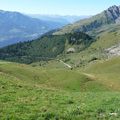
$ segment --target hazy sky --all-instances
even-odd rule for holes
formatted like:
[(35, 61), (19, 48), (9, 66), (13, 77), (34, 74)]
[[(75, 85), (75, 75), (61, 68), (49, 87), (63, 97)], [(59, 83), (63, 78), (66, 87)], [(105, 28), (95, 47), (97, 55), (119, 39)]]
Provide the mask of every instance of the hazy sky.
[(0, 9), (3, 10), (14, 11), (18, 11), (24, 13), (38, 14), (42, 14), (63, 15), (93, 15), (98, 13), (104, 10), (110, 6), (115, 5), (120, 5), (120, 0), (0, 0)]

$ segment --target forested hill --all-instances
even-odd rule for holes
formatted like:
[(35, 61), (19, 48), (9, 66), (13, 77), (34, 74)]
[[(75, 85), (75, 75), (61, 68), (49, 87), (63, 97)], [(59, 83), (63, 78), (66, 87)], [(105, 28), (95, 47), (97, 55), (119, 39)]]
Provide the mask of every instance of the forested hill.
[(58, 56), (60, 54), (64, 52), (65, 53), (67, 52), (66, 49), (69, 46), (77, 46), (76, 52), (84, 49), (90, 45), (93, 41), (93, 39), (88, 35), (84, 33), (80, 32), (75, 32), (77, 33), (71, 33), (63, 35), (46, 35), (36, 40), (20, 43), (19, 43), (5, 47), (0, 49), (0, 59), (24, 63), (30, 63), (35, 62), (41, 60), (48, 60), (50, 58), (54, 58)]

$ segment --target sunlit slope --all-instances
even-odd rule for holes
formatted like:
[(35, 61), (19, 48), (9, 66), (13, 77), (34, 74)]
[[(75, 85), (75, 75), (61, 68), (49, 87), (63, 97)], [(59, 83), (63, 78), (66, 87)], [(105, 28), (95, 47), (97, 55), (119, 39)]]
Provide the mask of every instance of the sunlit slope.
[[(51, 68), (45, 67), (47, 68), (32, 67), (27, 65), (6, 62), (1, 61), (0, 64), (0, 119), (3, 120), (9, 119), (12, 120), (33, 120), (37, 119), (44, 120), (52, 120), (56, 119), (61, 120), (96, 120), (96, 118), (100, 119), (109, 120), (107, 119), (116, 120), (120, 120), (120, 114), (119, 110), (120, 106), (120, 93), (112, 90), (112, 88), (102, 83), (94, 77), (95, 73), (93, 69), (97, 67), (94, 67), (92, 69), (82, 73), (77, 70), (72, 71), (65, 68)], [(107, 69), (103, 68), (106, 73)], [(117, 78), (116, 80), (115, 82), (117, 82)], [(115, 67), (112, 68), (115, 69)], [(115, 71), (118, 72), (118, 70)], [(115, 61), (118, 62), (120, 61)]]
[(85, 69), (86, 72), (94, 76), (97, 80), (102, 82), (104, 84), (111, 87), (112, 89), (116, 90), (120, 90), (120, 57), (115, 57), (117, 58), (108, 59), (110, 60), (103, 61), (93, 64), (90, 65), (87, 69), (86, 71)]
[[(102, 119), (109, 120), (107, 119), (115, 120), (119, 120), (120, 116), (119, 110), (118, 112), (120, 106), (119, 102), (120, 94), (117, 92), (74, 92), (62, 91), (53, 89), (43, 88), (39, 86), (35, 86), (31, 84), (23, 84), (18, 78), (8, 75), (9, 74), (0, 73), (0, 116), (1, 120), (11, 119), (12, 120), (23, 120), (38, 119), (43, 120), (50, 119), (50, 120), (54, 119), (75, 120), (79, 120), (79, 119), (83, 120), (87, 119), (88, 120), (96, 120), (96, 118), (100, 118), (101, 119), (101, 114), (103, 114)], [(117, 115), (110, 115), (111, 113), (115, 113)]]
[(98, 91), (109, 90), (108, 88), (95, 80), (87, 76), (76, 71), (74, 71), (64, 68), (59, 69), (55, 68), (52, 69), (47, 67), (48, 68), (44, 68), (32, 67), (27, 65), (12, 63), (3, 62), (5, 63), (0, 62), (0, 72), (10, 76), (15, 77), (18, 81), (23, 83), (24, 84), (28, 84), (32, 85), (45, 87), (47, 88), (56, 89), (72, 91)]

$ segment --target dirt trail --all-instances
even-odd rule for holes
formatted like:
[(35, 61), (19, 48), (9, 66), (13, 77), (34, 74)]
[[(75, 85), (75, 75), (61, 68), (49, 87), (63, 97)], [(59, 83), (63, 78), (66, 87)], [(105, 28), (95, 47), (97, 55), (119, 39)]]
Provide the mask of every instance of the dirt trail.
[(72, 66), (68, 64), (61, 60), (58, 60), (65, 65), (67, 67), (71, 69), (72, 69)]
[(94, 75), (86, 73), (81, 73), (84, 75), (92, 79), (92, 80), (96, 80), (96, 77)]

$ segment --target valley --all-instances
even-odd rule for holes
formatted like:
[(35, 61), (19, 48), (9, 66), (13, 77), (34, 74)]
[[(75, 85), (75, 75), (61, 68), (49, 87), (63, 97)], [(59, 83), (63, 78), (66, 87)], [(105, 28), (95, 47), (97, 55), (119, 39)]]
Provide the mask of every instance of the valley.
[[(32, 20), (33, 30), (31, 34), (31, 27), (29, 32), (22, 28), (21, 30), (30, 35), (28, 38), (35, 33), (41, 34), (40, 30), (43, 25), (48, 25), (43, 34), (36, 38), (23, 41), (18, 41), (13, 44), (9, 44), (0, 48), (0, 116), (0, 120), (120, 120), (120, 21), (120, 6), (113, 6), (96, 15), (89, 18), (75, 22), (60, 28), (59, 24), (50, 22), (49, 25), (44, 21), (41, 25), (40, 19), (32, 18), (28, 17), (15, 12), (12, 13), (8, 12), (4, 14), (11, 14), (16, 16), (19, 14), (20, 18), (24, 19), (25, 24), (21, 23), (17, 25), (22, 25), (28, 27)], [(4, 11), (0, 11), (0, 14), (4, 13)], [(23, 33), (20, 33), (19, 36), (23, 35)], [(47, 19), (45, 15), (43, 19)], [(41, 27), (38, 27), (39, 24)], [(15, 28), (12, 32), (14, 32)]]

